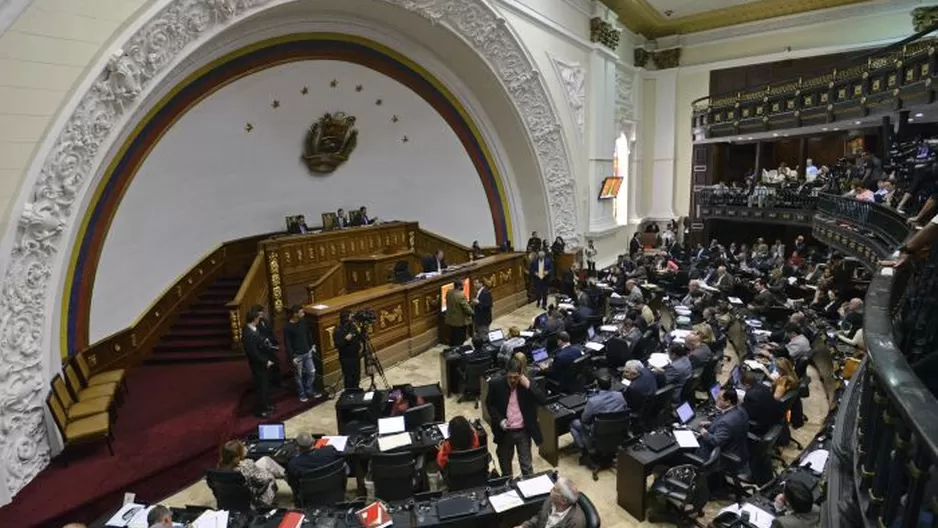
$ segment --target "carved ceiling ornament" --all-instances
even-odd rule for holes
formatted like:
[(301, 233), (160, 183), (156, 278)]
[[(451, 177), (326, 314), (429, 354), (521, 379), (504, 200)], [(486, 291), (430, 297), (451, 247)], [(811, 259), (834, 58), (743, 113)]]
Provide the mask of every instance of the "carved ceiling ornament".
[[(286, 3), (282, 0), (171, 0), (110, 55), (110, 59), (75, 107), (45, 158), (18, 219), (9, 261), (0, 288), (0, 449), (0, 464), (6, 471), (5, 487), (12, 497), (48, 464), (51, 454), (44, 417), (44, 394), (49, 385), (43, 369), (44, 358), (60, 355), (43, 347), (42, 332), (47, 322), (46, 308), (53, 305), (50, 282), (59, 252), (68, 250), (63, 234), (76, 219), (76, 201), (97, 171), (96, 156), (118, 137), (120, 121), (129, 116), (154, 87), (151, 82), (163, 75), (183, 51), (192, 51), (211, 36), (269, 5)], [(575, 195), (572, 166), (549, 93), (525, 49), (487, 0), (381, 0), (413, 12), (457, 34), (481, 55), (506, 87), (525, 124), (538, 159), (548, 199), (553, 235), (562, 237), (569, 245), (578, 246)], [(48, 339), (48, 347), (57, 346), (57, 339)]]
[(570, 108), (581, 142), (584, 138), (585, 128), (586, 94), (586, 78), (587, 72), (580, 63), (563, 61), (548, 53), (548, 57), (563, 88), (567, 103)]

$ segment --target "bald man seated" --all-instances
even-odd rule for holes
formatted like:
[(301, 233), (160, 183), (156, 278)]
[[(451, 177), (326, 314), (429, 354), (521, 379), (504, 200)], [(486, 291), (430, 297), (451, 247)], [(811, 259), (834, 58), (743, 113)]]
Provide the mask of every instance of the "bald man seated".
[(539, 512), (517, 528), (586, 528), (586, 522), (584, 514), (578, 505), (579, 492), (576, 486), (569, 478), (559, 477), (551, 491), (549, 499), (544, 502)]

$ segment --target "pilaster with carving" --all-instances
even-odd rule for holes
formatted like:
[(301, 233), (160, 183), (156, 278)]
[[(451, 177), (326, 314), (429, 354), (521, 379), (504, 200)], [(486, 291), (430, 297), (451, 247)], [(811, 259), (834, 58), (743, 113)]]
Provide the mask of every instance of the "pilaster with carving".
[(581, 141), (583, 137), (585, 125), (586, 101), (586, 79), (587, 71), (580, 63), (564, 61), (548, 53), (548, 57), (564, 91), (565, 99), (570, 110)]

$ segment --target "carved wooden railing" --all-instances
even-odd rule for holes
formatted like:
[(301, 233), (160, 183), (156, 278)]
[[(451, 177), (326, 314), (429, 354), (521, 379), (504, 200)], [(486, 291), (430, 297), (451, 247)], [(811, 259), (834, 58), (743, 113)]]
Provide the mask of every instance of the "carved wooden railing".
[(346, 290), (346, 276), (343, 263), (339, 263), (332, 267), (321, 277), (316, 281), (310, 284), (307, 289), (309, 298), (308, 303), (314, 304), (326, 299), (344, 294)]
[(417, 254), (421, 256), (434, 254), (438, 250), (443, 249), (445, 261), (450, 264), (457, 264), (467, 262), (471, 260), (471, 248), (458, 243), (439, 235), (418, 228), (415, 233), (414, 248)]
[(268, 302), (269, 296), (268, 285), (265, 274), (264, 265), (265, 265), (263, 252), (258, 250), (244, 279), (234, 299), (225, 305), (229, 312), (229, 317), (233, 348), (237, 350), (241, 348), (241, 327), (248, 318), (248, 313), (252, 306), (259, 305), (269, 309)]
[(146, 358), (158, 339), (175, 321), (181, 311), (198, 297), (206, 287), (218, 277), (243, 270), (257, 254), (257, 245), (262, 239), (270, 238), (270, 233), (227, 242), (212, 250), (164, 291), (129, 327), (102, 339), (79, 352), (84, 355), (93, 374), (115, 368), (132, 368)]
[(938, 73), (938, 56), (936, 52), (936, 40), (921, 38), (933, 32), (934, 28), (918, 33), (900, 42), (847, 61), (836, 69), (798, 78), (753, 87), (744, 91), (711, 95), (692, 102), (692, 128), (696, 137), (716, 137), (834, 122), (841, 119), (852, 119), (865, 116), (876, 110), (888, 112), (914, 104), (929, 104), (934, 102), (933, 80)]

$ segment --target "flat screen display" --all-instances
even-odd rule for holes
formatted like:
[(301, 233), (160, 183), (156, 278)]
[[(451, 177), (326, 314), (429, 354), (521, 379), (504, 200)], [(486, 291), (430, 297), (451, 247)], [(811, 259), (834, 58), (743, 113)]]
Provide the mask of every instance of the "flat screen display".
[(284, 424), (281, 423), (277, 424), (258, 424), (258, 440), (262, 441), (273, 440), (285, 440), (285, 431)]
[(689, 403), (685, 402), (677, 408), (677, 415), (679, 420), (681, 424), (686, 424), (694, 418), (694, 412)]
[(623, 179), (622, 177), (606, 177), (603, 181), (600, 194), (599, 193), (598, 199), (613, 199), (617, 197), (621, 187)]

